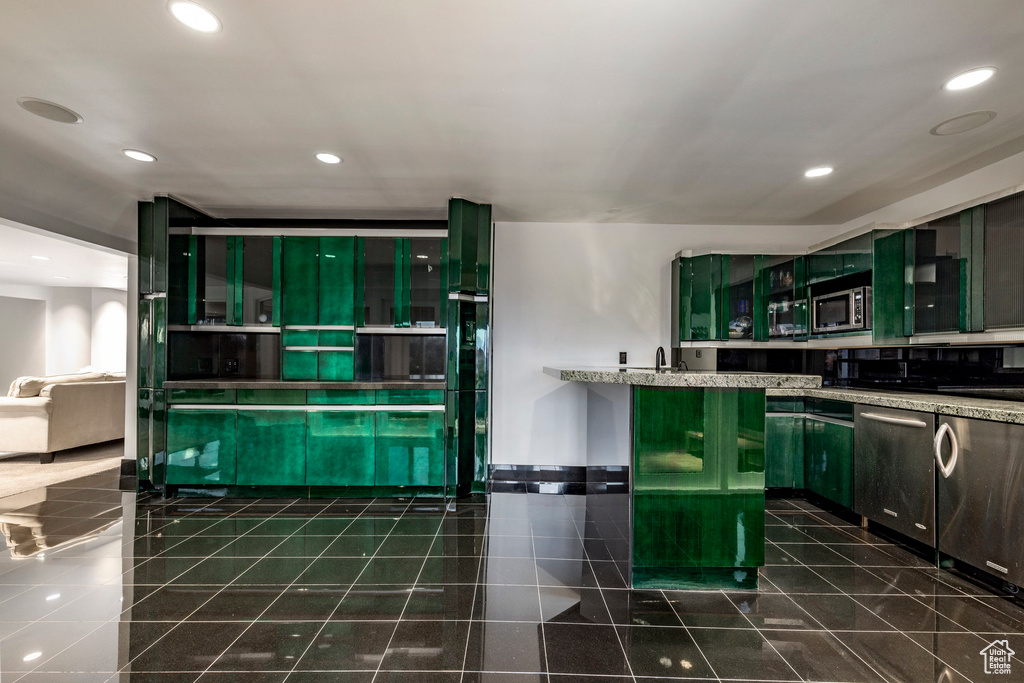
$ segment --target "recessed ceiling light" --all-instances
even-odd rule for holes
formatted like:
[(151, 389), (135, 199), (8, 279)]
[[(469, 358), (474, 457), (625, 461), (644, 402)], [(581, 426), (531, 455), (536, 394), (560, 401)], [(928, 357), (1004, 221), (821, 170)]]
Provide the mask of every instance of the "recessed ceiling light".
[(37, 651), (28, 654), (22, 658), (24, 662), (32, 661), (42, 656), (42, 651)]
[(83, 119), (80, 115), (64, 106), (48, 101), (36, 98), (28, 97), (24, 97), (17, 100), (18, 104), (24, 109), (29, 112), (52, 121), (71, 124), (81, 123)]
[(210, 34), (219, 32), (222, 28), (220, 20), (210, 11), (204, 7), (188, 0), (171, 0), (168, 5), (169, 10), (176, 19), (188, 27), (197, 31)]
[(937, 125), (930, 130), (931, 135), (942, 136), (951, 135), (968, 131), (979, 127), (986, 124), (991, 121), (996, 117), (996, 113), (992, 111), (978, 111), (964, 114), (951, 118)]
[(832, 173), (834, 169), (830, 166), (823, 166), (821, 167), (817, 167), (810, 169), (805, 172), (805, 177), (811, 178), (820, 177), (828, 175)]
[(50, 257), (42, 256), (38, 255), (34, 255), (30, 257), (35, 260), (46, 261), (50, 260)]
[(317, 159), (324, 163), (331, 164), (337, 164), (343, 161), (339, 156), (329, 153), (317, 153), (316, 156)]
[(69, 279), (68, 276), (57, 275), (53, 275), (55, 276), (51, 276), (55, 279), (62, 279), (64, 280)]
[(59, 593), (55, 593), (50, 595), (45, 598), (46, 601), (51, 601), (59, 599), (62, 595)]
[(430, 257), (427, 255), (423, 254), (419, 254), (415, 256), (419, 259), (427, 259)]
[(946, 90), (962, 90), (974, 87), (990, 79), (996, 73), (996, 68), (992, 67), (980, 67), (959, 74), (948, 80), (943, 87)]
[(132, 159), (143, 162), (153, 162), (157, 160), (155, 156), (142, 151), (131, 149), (123, 149), (122, 152), (127, 156)]

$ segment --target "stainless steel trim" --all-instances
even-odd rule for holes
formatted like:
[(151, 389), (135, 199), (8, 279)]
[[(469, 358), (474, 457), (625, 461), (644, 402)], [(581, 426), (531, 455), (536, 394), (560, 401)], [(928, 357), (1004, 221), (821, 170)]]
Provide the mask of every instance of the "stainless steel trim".
[(257, 325), (244, 325), (240, 326), (228, 325), (218, 325), (168, 325), (168, 331), (212, 332), (243, 333), (268, 333), (279, 334), (281, 328), (275, 326)]
[(379, 327), (360, 327), (355, 329), (357, 334), (374, 334), (397, 335), (401, 334), (408, 335), (445, 335), (448, 329), (443, 327), (425, 328), (418, 328), (414, 327), (402, 328), (383, 326)]
[(313, 346), (284, 346), (282, 350), (287, 351), (354, 351), (354, 347)]
[(875, 413), (862, 413), (861, 416), (868, 420), (903, 426), (918, 428), (924, 428), (928, 426), (926, 422), (920, 420), (908, 418), (903, 418)]
[(448, 229), (430, 229), (410, 230), (379, 228), (318, 228), (268, 227), (192, 227), (190, 234), (197, 235), (246, 236), (346, 236), (373, 237), (423, 237), (444, 238), (448, 236)]
[(167, 407), (177, 410), (260, 410), (283, 411), (373, 411), (396, 412), (440, 412), (446, 410), (443, 404), (430, 405), (375, 404), (325, 405), (272, 405), (250, 404), (171, 404)]
[[(944, 478), (949, 478), (952, 474), (956, 466), (959, 452), (959, 445), (955, 433), (948, 423), (942, 423), (936, 433), (934, 439), (934, 454), (937, 466)], [(943, 462), (941, 453), (941, 449), (943, 438), (947, 435), (949, 436), (951, 449), (951, 456), (948, 464)]]
[(166, 298), (166, 293), (148, 293), (150, 294), (145, 294), (140, 297), (145, 300), (164, 299)]
[(893, 517), (898, 517), (898, 513), (887, 508), (883, 508), (883, 512)]
[(1009, 570), (1002, 566), (990, 561), (986, 561), (986, 566), (996, 570), (1004, 574), (1008, 574)]
[(487, 302), (489, 297), (486, 295), (474, 295), (463, 293), (453, 293), (448, 294), (448, 300), (457, 300), (471, 302)]
[(305, 331), (324, 330), (352, 331), (356, 328), (351, 325), (287, 325), (282, 327), (282, 329), (293, 330), (301, 330)]
[[(811, 334), (826, 334), (862, 330), (870, 330), (872, 326), (871, 305), (871, 295), (872, 289), (869, 285), (812, 297), (810, 301), (811, 329)], [(832, 299), (840, 299), (844, 296), (847, 300), (848, 311), (850, 315), (851, 321), (845, 325), (827, 326), (820, 326), (818, 322), (816, 302)], [(861, 321), (857, 323), (852, 321), (855, 297), (859, 292), (861, 296)]]
[(824, 416), (813, 414), (805, 414), (806, 419), (825, 423), (848, 427), (852, 430), (854, 427), (854, 422), (841, 420)]

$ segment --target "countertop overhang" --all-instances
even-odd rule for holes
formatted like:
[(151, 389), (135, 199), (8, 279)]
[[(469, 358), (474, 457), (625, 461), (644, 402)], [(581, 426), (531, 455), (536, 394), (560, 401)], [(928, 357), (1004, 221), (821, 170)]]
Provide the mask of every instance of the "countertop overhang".
[(782, 374), (774, 373), (665, 370), (656, 371), (652, 368), (584, 367), (544, 367), (544, 373), (563, 381), (687, 388), (736, 388), (759, 389), (775, 388), (798, 389), (813, 389), (821, 386), (821, 377), (816, 375)]

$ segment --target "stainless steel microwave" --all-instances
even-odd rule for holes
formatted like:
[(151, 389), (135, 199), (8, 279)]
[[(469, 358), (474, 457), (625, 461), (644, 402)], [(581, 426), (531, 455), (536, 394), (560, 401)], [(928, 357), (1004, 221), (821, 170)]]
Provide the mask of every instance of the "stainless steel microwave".
[(863, 330), (869, 330), (872, 326), (872, 287), (865, 286), (839, 292), (812, 297), (812, 333), (817, 334)]

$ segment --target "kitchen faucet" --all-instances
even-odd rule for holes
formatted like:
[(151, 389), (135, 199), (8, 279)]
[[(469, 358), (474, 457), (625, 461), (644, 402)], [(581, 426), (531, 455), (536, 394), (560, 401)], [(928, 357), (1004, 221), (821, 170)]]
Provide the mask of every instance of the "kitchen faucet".
[(667, 365), (665, 356), (665, 352), (663, 348), (659, 346), (657, 350), (656, 355), (655, 368), (656, 372), (660, 372), (663, 365)]

